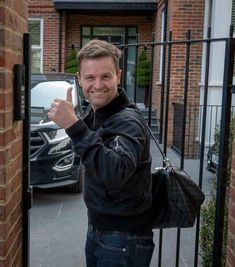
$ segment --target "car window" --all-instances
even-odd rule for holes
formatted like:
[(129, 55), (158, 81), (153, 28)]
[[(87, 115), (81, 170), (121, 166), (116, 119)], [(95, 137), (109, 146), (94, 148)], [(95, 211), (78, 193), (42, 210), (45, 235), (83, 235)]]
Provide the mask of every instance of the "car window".
[[(50, 81), (46, 82), (42, 82), (38, 84), (31, 89), (31, 106), (34, 107), (42, 107), (48, 110), (51, 106), (52, 101), (53, 102), (55, 98), (65, 99), (66, 97), (66, 93), (68, 88), (72, 86), (73, 88), (73, 84), (71, 84), (65, 81)], [(75, 90), (73, 90), (73, 103), (76, 104), (77, 100), (75, 96)]]

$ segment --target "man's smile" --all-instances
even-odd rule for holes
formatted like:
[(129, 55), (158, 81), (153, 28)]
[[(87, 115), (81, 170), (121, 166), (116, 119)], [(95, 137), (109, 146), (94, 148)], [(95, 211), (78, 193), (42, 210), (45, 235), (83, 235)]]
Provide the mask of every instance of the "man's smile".
[(108, 91), (109, 90), (104, 90), (100, 91), (99, 89), (99, 91), (95, 90), (91, 90), (90, 93), (94, 95), (102, 95), (107, 93)]

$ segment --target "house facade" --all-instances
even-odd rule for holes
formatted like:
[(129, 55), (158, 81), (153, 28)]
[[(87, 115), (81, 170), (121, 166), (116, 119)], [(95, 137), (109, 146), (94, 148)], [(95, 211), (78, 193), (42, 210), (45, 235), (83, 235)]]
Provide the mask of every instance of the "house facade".
[[(140, 1), (104, 1), (75, 1), (47, 0), (38, 1), (34, 0), (29, 0), (29, 31), (32, 36), (32, 72), (64, 72), (66, 62), (73, 48), (77, 51), (92, 38), (97, 38), (107, 40), (117, 45), (125, 44), (146, 43), (150, 44), (151, 40), (157, 43), (166, 42), (169, 35), (170, 30), (173, 34), (173, 39), (178, 40), (185, 39), (189, 24), (193, 39), (203, 38), (204, 8), (205, 4), (204, 0), (195, 1), (191, 0), (179, 1), (154, 0)], [(163, 76), (167, 70), (163, 70), (163, 45), (156, 45), (154, 50), (152, 90), (153, 92), (153, 109), (156, 110), (159, 121), (163, 121), (161, 112), (164, 110), (164, 101), (163, 97), (166, 93), (166, 86), (164, 87), (165, 78)], [(135, 46), (130, 46), (125, 49), (121, 67), (123, 70), (122, 85), (132, 99), (136, 95), (136, 102), (141, 104), (144, 102), (144, 98), (137, 87), (133, 74), (138, 60)], [(173, 48), (172, 59), (173, 65), (171, 75), (171, 92), (170, 99), (171, 103), (182, 103), (183, 99), (183, 77), (179, 83), (179, 75), (184, 76), (185, 50), (183, 46)], [(202, 52), (202, 46), (198, 46), (191, 52), (192, 68), (192, 76), (190, 79), (189, 103), (195, 104), (199, 104), (200, 96), (199, 86), (202, 60), (201, 56)], [(173, 123), (169, 123), (168, 143), (172, 145), (174, 128)], [(146, 47), (149, 58), (151, 60), (151, 45)], [(173, 114), (174, 106), (171, 104), (169, 108), (170, 113)], [(139, 47), (139, 51), (144, 47)], [(171, 116), (170, 121), (174, 120)]]
[[(117, 3), (114, 1), (66, 1), (46, 0), (40, 1), (29, 0), (29, 29), (37, 35), (37, 39), (33, 40), (33, 47), (32, 51), (33, 59), (33, 72), (49, 72), (53, 71), (60, 72), (65, 70), (65, 64), (70, 54), (72, 49), (78, 50), (91, 39), (96, 38), (107, 40), (117, 45), (135, 43), (137, 34), (139, 34), (141, 43), (150, 41), (153, 29), (157, 5), (156, 0), (141, 1), (121, 1)], [(134, 67), (135, 57), (135, 47), (130, 47), (123, 57), (123, 64), (125, 76), (123, 78), (123, 85), (132, 97), (133, 95), (133, 80), (132, 75)]]

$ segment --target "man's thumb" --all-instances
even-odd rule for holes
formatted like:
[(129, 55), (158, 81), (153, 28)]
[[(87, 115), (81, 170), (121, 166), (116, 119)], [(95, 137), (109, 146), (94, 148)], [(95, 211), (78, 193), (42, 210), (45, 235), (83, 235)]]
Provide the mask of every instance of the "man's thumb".
[(67, 91), (66, 100), (72, 103), (72, 92), (73, 88), (71, 87), (69, 87)]

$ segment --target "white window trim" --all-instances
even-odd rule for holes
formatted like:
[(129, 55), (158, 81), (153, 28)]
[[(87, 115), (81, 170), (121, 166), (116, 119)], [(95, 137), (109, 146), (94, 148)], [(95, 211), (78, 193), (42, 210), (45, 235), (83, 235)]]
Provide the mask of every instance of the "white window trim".
[(32, 49), (40, 49), (41, 53), (40, 54), (40, 73), (43, 73), (43, 43), (44, 27), (44, 19), (39, 17), (29, 17), (28, 21), (29, 20), (35, 20), (40, 21), (40, 45), (33, 45), (32, 43)]

